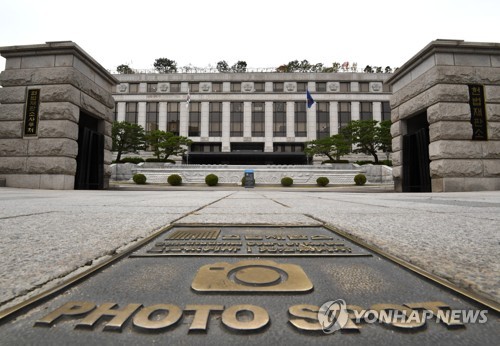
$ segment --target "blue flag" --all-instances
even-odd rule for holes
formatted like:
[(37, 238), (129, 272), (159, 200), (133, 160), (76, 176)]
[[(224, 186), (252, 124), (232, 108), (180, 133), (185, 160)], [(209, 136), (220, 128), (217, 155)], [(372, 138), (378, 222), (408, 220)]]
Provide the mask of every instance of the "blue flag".
[(312, 106), (315, 102), (310, 93), (308, 89), (307, 90), (306, 96), (307, 100), (307, 107), (309, 108), (313, 107)]

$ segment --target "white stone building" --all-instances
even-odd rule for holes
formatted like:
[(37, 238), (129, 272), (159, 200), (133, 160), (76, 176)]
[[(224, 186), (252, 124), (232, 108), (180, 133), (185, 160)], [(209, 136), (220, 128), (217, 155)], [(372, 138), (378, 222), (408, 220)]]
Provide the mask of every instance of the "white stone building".
[[(184, 159), (191, 163), (262, 164), (307, 163), (303, 151), (305, 142), (338, 133), (339, 128), (346, 125), (349, 121), (363, 119), (390, 120), (390, 88), (384, 83), (392, 74), (360, 73), (349, 72), (341, 73), (285, 73), (247, 72), (243, 73), (222, 73), (126, 74), (113, 75), (120, 81), (113, 95), (116, 102), (115, 120), (138, 123), (148, 131), (156, 129), (172, 132), (190, 138), (193, 142), (190, 152)], [(306, 92), (307, 88), (316, 102), (310, 109), (306, 104)], [(188, 93), (191, 100), (187, 104)]]

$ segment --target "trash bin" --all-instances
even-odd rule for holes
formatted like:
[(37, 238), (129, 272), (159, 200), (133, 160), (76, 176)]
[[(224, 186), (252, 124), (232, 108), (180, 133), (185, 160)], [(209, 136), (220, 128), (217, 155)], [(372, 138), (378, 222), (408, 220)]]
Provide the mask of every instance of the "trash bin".
[(247, 188), (252, 188), (255, 186), (254, 171), (252, 170), (245, 170), (245, 180), (244, 187)]

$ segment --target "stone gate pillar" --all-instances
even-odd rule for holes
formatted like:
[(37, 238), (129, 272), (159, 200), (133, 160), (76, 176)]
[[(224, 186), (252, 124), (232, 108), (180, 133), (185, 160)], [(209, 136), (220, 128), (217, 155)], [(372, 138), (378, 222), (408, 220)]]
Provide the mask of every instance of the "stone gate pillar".
[[(114, 102), (110, 91), (118, 82), (113, 76), (77, 45), (70, 41), (35, 45), (0, 47), (0, 53), (6, 60), (5, 70), (0, 74), (0, 118), (0, 177), (6, 180), (6, 186), (14, 187), (47, 189), (107, 188), (109, 182), (112, 144), (111, 136)], [(79, 182), (75, 183), (75, 176)]]
[(500, 43), (482, 43), (451, 40), (437, 40), (432, 42), (395, 72), (387, 81), (392, 87), (391, 108), (393, 147), (393, 173), (396, 191), (430, 191), (434, 192), (457, 191), (500, 190)]

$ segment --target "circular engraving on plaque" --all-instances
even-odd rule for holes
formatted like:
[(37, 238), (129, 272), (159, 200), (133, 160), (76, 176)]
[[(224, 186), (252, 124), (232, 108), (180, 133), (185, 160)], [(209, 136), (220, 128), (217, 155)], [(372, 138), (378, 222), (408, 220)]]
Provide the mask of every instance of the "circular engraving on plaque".
[(273, 286), (281, 283), (287, 279), (287, 274), (280, 269), (274, 267), (268, 266), (260, 266), (257, 265), (253, 266), (245, 266), (236, 268), (228, 273), (228, 278), (232, 281), (238, 284), (248, 286)]

